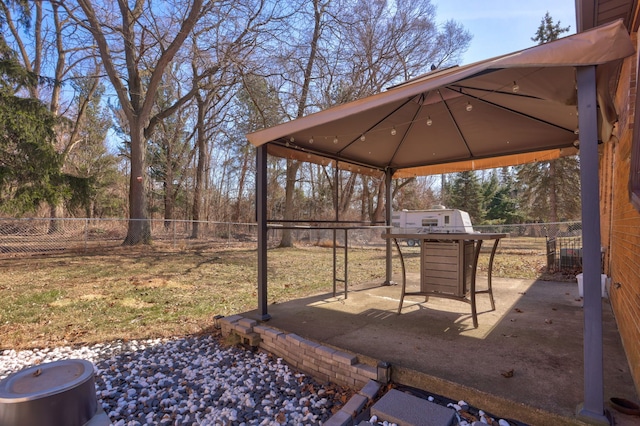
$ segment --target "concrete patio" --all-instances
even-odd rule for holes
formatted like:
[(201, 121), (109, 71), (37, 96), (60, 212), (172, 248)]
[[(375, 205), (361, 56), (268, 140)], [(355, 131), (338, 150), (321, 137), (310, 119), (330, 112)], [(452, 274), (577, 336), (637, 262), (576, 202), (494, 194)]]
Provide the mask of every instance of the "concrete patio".
[[(469, 305), (458, 301), (432, 297), (425, 303), (425, 297), (406, 297), (401, 315), (396, 314), (401, 290), (399, 285), (387, 286), (371, 283), (350, 287), (347, 298), (342, 295), (322, 294), (286, 303), (268, 305), (271, 318), (267, 323), (271, 327), (356, 354), (361, 358), (389, 362), (392, 366), (392, 380), (455, 399), (463, 399), (472, 405), (494, 413), (530, 424), (575, 424), (575, 412), (583, 397), (583, 323), (582, 304), (576, 283), (493, 278), (496, 311), (490, 311), (488, 295), (477, 295), (479, 328), (473, 328)], [(637, 403), (638, 399), (608, 299), (603, 299), (604, 382), (605, 401), (612, 397), (622, 397)], [(612, 411), (617, 425), (636, 424), (638, 418)], [(409, 274), (407, 292), (418, 285), (418, 274)], [(246, 317), (257, 319), (257, 310), (241, 314)], [(480, 290), (487, 279), (479, 277), (478, 284)]]

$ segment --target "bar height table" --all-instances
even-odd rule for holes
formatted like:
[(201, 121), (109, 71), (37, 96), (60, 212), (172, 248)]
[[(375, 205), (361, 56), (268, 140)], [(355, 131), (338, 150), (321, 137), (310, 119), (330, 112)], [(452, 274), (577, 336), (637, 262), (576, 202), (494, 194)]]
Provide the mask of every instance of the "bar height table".
[[(492, 289), (492, 267), (499, 240), (509, 236), (505, 233), (431, 233), (427, 234), (405, 233), (383, 233), (382, 238), (393, 240), (400, 257), (402, 272), (402, 291), (398, 311), (400, 315), (403, 305), (404, 297), (414, 295), (439, 297), (462, 301), (471, 305), (471, 310), (474, 328), (478, 327), (476, 300), (476, 294), (489, 294), (492, 310), (496, 310)], [(406, 270), (403, 253), (398, 242), (399, 239), (420, 240), (420, 261), (421, 265), (420, 278), (420, 290), (416, 292), (406, 292)], [(494, 240), (489, 260), (488, 271), (488, 285), (486, 290), (476, 291), (476, 280), (478, 260), (482, 244), (484, 240)]]

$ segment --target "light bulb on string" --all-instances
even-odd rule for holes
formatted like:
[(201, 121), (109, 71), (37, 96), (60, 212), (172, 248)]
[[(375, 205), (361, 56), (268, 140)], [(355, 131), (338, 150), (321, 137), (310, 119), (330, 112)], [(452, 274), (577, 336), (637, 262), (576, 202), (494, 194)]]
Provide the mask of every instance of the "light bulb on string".
[(513, 83), (512, 89), (513, 93), (515, 93), (519, 92), (519, 86), (515, 80)]
[(469, 102), (468, 102), (465, 108), (467, 112), (469, 112), (473, 110), (473, 105)]
[(427, 126), (432, 126), (433, 122), (431, 118), (430, 117), (429, 115), (428, 118), (426, 122)]
[(394, 136), (395, 136), (397, 132), (395, 128), (395, 125), (391, 130), (391, 135)]
[(312, 136), (309, 140), (309, 144), (313, 144), (314, 142), (314, 140)]
[(365, 134), (362, 134), (360, 138), (360, 140), (364, 142), (366, 139), (366, 138)]
[(335, 144), (339, 143), (338, 142), (338, 137), (336, 137), (338, 136), (334, 137), (333, 142)]

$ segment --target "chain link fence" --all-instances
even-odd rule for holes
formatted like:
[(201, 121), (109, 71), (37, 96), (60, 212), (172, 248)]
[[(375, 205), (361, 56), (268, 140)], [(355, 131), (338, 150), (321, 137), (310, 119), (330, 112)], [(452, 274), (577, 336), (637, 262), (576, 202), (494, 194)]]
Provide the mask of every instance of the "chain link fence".
[[(128, 219), (50, 218), (0, 219), (0, 256), (10, 257), (39, 254), (70, 252), (88, 252), (122, 245), (127, 233), (129, 223)], [(582, 231), (582, 222), (563, 222), (508, 225), (486, 225), (474, 226), (474, 230), (480, 232), (508, 233), (510, 237), (501, 241), (501, 249), (526, 252), (545, 253), (549, 270), (573, 269), (581, 267), (582, 249), (581, 235)], [(255, 223), (234, 223), (222, 222), (149, 219), (153, 249), (163, 248), (183, 250), (238, 246), (255, 248), (257, 244), (257, 227)], [(344, 245), (346, 241), (350, 247), (384, 246), (385, 242), (380, 236), (386, 229), (382, 226), (339, 226), (335, 230), (326, 224), (315, 227), (311, 221), (308, 225), (290, 228), (292, 239), (296, 244), (322, 246), (332, 246), (335, 234), (337, 244)], [(279, 244), (285, 228), (274, 225), (269, 228), (268, 237), (271, 247)]]
[[(27, 219), (0, 219), (0, 256), (7, 256), (69, 252), (82, 252), (120, 246), (127, 235), (129, 220), (125, 219), (51, 218), (29, 218)], [(219, 247), (250, 243), (254, 246), (257, 242), (256, 224), (173, 220), (148, 220), (154, 247), (167, 247), (173, 249), (194, 249), (202, 247)], [(194, 225), (198, 228), (197, 235), (194, 235)]]

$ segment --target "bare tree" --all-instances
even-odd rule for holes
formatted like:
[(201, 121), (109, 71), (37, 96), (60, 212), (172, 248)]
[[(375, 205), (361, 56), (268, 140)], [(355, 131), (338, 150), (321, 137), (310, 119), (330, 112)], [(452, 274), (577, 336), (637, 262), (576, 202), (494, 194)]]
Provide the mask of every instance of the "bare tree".
[(164, 73), (209, 5), (205, 0), (167, 2), (160, 6), (141, 0), (132, 3), (125, 0), (115, 1), (116, 9), (111, 2), (99, 2), (88, 0), (77, 0), (83, 14), (71, 9), (67, 2), (63, 3), (69, 12), (73, 12), (77, 22), (83, 24), (91, 33), (96, 43), (104, 68), (116, 94), (129, 127), (130, 148), (129, 227), (124, 243), (130, 245), (150, 242), (150, 227), (148, 221), (147, 195), (145, 191), (146, 171), (146, 141), (160, 121), (172, 114), (194, 96), (198, 89), (197, 81), (193, 81), (193, 86), (171, 105), (159, 111), (153, 111), (158, 89), (163, 80)]
[[(302, 117), (305, 113), (309, 96), (309, 92), (312, 80), (312, 75), (318, 53), (318, 47), (322, 33), (324, 16), (326, 12), (326, 8), (330, 4), (330, 0), (323, 2), (319, 0), (313, 0), (313, 28), (309, 46), (308, 56), (306, 56), (306, 60), (300, 92), (297, 104), (296, 118)], [(292, 159), (287, 159), (285, 193), (284, 219), (285, 221), (294, 219), (293, 208), (293, 196), (298, 172), (300, 165), (299, 161)], [(291, 231), (288, 229), (284, 229), (280, 246), (283, 247), (289, 247), (293, 245)]]
[[(235, 107), (233, 100), (244, 76), (262, 68), (263, 64), (256, 52), (280, 31), (279, 22), (283, 13), (279, 5), (264, 0), (236, 0), (217, 2), (210, 13), (203, 18), (194, 32), (191, 56), (192, 75), (207, 75), (201, 82), (201, 89), (196, 96), (198, 110), (196, 128), (196, 140), (197, 160), (192, 212), (193, 223), (192, 237), (197, 238), (199, 230), (198, 221), (200, 213), (207, 167), (206, 160), (212, 158), (207, 153), (213, 149), (213, 142), (219, 143), (240, 126), (241, 120), (229, 121)], [(240, 208), (246, 173), (248, 169), (250, 150), (238, 148), (240, 155), (234, 156), (224, 155), (231, 160), (240, 160), (243, 165), (238, 181), (236, 211)], [(237, 140), (238, 147), (245, 147), (247, 143), (243, 138)], [(228, 145), (218, 145), (217, 149), (227, 149)], [(223, 167), (227, 167), (229, 162), (223, 162)], [(229, 197), (228, 193), (219, 195)], [(237, 213), (234, 220), (240, 218)]]

